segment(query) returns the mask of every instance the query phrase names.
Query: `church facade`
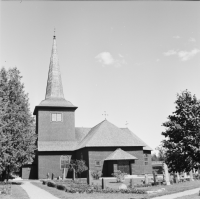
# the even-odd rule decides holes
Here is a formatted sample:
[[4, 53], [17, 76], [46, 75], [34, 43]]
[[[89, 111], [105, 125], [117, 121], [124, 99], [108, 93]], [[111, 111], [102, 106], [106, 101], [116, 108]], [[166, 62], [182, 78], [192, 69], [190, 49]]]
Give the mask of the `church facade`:
[[[47, 172], [51, 175], [54, 174], [54, 177], [62, 176], [63, 169], [62, 168], [63, 160], [68, 161], [72, 159], [81, 159], [85, 161], [90, 171], [101, 171], [104, 176], [110, 176], [114, 171], [119, 170], [131, 175], [138, 175], [152, 173], [151, 156], [151, 148], [132, 132], [127, 128], [119, 128], [107, 120], [106, 119], [95, 126], [91, 128], [75, 127], [75, 112], [78, 107], [75, 106], [64, 98], [61, 76], [58, 60], [56, 41], [56, 37], [54, 36], [49, 68], [45, 99], [37, 106], [36, 106], [33, 114], [36, 116], [36, 131], [38, 135], [38, 149], [35, 164], [36, 178], [43, 179], [47, 177]], [[22, 171], [22, 178], [28, 178], [24, 169], [24, 177]], [[71, 177], [71, 173], [67, 172], [65, 177]], [[86, 177], [87, 172], [83, 172], [82, 177]]]

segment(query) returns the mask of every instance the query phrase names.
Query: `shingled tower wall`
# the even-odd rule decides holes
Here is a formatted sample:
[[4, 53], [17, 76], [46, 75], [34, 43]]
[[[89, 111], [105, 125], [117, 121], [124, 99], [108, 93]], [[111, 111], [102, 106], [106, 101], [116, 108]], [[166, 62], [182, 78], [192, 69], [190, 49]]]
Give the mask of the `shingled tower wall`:
[[48, 77], [46, 91], [45, 99], [39, 105], [35, 107], [34, 114], [37, 118], [37, 123], [38, 141], [71, 141], [75, 140], [75, 117], [74, 112], [77, 108], [70, 102], [64, 99], [63, 87], [62, 86], [61, 74], [58, 59], [56, 41], [56, 35], [53, 38], [53, 44], [50, 61]]

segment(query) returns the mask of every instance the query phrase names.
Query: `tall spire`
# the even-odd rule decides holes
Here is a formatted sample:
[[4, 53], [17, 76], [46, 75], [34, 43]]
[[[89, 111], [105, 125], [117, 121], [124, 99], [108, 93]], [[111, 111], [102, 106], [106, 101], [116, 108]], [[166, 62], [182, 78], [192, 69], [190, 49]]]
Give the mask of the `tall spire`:
[[47, 84], [46, 90], [46, 94], [45, 99], [54, 98], [59, 98], [64, 99], [63, 89], [62, 85], [61, 74], [58, 60], [57, 49], [56, 43], [55, 28], [54, 30], [53, 43], [51, 55], [49, 69]]

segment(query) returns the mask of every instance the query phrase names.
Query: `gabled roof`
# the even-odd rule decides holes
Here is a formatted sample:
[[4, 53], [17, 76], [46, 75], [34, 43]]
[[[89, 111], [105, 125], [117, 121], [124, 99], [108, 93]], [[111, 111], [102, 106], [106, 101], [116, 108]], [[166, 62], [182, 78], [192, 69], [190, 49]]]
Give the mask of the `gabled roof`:
[[132, 133], [133, 136], [135, 140], [137, 140], [143, 143], [144, 145], [143, 150], [154, 150], [150, 147], [142, 140], [135, 134], [127, 128], [120, 128], [124, 131], [126, 131]]
[[113, 147], [134, 146], [146, 146], [145, 144], [138, 139], [136, 139], [131, 131], [124, 131], [119, 128], [113, 124], [106, 120], [103, 121], [91, 129], [89, 132], [82, 141], [78, 144], [77, 149], [83, 148], [86, 147], [108, 147], [106, 146]]
[[78, 142], [81, 142], [91, 129], [92, 128], [82, 127], [75, 127], [75, 137]]
[[134, 160], [139, 158], [136, 158], [136, 157], [132, 155], [127, 152], [126, 152], [123, 150], [119, 148], [116, 150], [108, 156], [105, 160]]

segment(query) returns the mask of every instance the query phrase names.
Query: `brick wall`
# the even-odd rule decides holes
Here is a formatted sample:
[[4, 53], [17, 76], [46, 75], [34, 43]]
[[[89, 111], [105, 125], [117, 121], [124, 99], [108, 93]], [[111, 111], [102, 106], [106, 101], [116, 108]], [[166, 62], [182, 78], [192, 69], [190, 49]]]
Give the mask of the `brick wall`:
[[[37, 119], [37, 124], [38, 140], [41, 141], [60, 141], [75, 140], [75, 115], [74, 110], [69, 110], [65, 108], [48, 108], [42, 109], [42, 108], [38, 110]], [[51, 119], [51, 113], [62, 113], [62, 122], [52, 122]]]
[[[60, 159], [61, 155], [68, 155], [73, 159], [75, 159], [74, 152], [39, 152], [38, 155], [38, 179], [46, 179], [47, 177], [47, 173], [49, 173], [51, 178], [53, 172], [54, 176], [54, 177], [58, 177], [58, 176], [62, 177], [62, 175], [63, 171], [60, 168]], [[67, 177], [72, 177], [72, 172], [68, 172], [67, 175]]]

